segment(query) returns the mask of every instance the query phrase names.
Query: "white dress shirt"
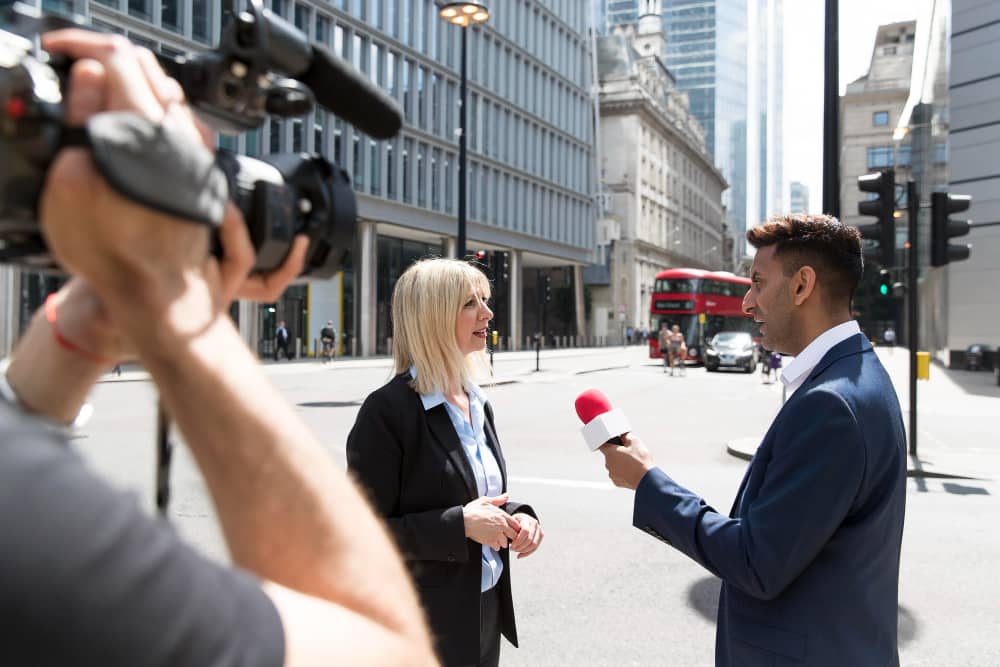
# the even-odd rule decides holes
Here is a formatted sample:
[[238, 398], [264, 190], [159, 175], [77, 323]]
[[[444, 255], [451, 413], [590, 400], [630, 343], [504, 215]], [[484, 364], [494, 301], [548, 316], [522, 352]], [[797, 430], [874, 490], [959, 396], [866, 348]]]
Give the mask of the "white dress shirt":
[[857, 322], [852, 320], [835, 326], [825, 331], [808, 344], [781, 373], [781, 381], [785, 386], [788, 398], [802, 385], [816, 366], [833, 347], [861, 331]]

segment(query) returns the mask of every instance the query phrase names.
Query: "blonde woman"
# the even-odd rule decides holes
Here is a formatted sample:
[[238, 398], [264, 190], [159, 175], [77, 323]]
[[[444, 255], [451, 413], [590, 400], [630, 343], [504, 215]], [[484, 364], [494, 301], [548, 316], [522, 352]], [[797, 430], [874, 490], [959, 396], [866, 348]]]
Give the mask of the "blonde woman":
[[416, 262], [398, 280], [392, 297], [393, 349], [396, 377], [366, 398], [347, 441], [348, 468], [369, 491], [376, 513], [384, 517], [404, 557], [420, 595], [440, 659], [447, 666], [498, 666], [501, 634], [517, 646], [510, 580], [509, 551], [525, 558], [536, 550], [544, 535], [531, 506], [510, 501], [506, 493], [507, 475], [491, 409], [483, 392], [471, 380], [476, 364], [483, 366], [488, 324], [493, 314], [487, 304], [491, 289], [483, 272], [460, 260], [430, 259]]

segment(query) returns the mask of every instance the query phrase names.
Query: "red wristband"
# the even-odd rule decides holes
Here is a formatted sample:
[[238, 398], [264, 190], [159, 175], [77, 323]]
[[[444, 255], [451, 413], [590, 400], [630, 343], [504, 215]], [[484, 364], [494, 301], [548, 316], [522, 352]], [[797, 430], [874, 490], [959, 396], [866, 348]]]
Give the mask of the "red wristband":
[[44, 306], [46, 318], [50, 326], [54, 338], [59, 346], [65, 349], [81, 356], [92, 362], [103, 365], [111, 364], [114, 360], [106, 358], [90, 352], [82, 348], [63, 336], [60, 332], [57, 325], [57, 316], [55, 300], [56, 294], [54, 293], [47, 296]]

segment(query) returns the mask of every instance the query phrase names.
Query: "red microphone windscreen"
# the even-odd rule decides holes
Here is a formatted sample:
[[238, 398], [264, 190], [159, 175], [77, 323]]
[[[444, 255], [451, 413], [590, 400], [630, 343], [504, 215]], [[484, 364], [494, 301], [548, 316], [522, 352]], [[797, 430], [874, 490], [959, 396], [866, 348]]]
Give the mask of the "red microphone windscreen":
[[575, 408], [579, 418], [584, 424], [588, 424], [591, 420], [600, 415], [610, 411], [612, 408], [611, 404], [607, 397], [601, 392], [595, 389], [589, 389], [580, 394], [575, 401]]

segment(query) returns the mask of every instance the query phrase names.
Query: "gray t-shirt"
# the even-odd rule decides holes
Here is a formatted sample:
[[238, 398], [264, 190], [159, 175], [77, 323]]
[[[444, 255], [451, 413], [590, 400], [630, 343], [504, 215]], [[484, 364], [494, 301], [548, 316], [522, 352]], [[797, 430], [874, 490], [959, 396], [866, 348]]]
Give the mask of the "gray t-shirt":
[[252, 575], [210, 561], [179, 540], [168, 524], [143, 514], [132, 496], [115, 490], [91, 473], [60, 435], [0, 400], [0, 627], [3, 637], [2, 664], [42, 667], [50, 665], [281, 666], [284, 659], [284, 636], [278, 612]]

